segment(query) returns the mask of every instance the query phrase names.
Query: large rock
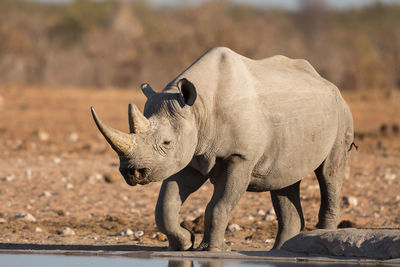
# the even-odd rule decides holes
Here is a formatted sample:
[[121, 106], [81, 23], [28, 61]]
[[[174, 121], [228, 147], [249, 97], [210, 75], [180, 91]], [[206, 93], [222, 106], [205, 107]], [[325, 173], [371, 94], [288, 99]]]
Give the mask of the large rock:
[[284, 243], [281, 249], [293, 252], [312, 254], [353, 257], [362, 257], [380, 259], [400, 258], [400, 229], [365, 229], [345, 228], [347, 229], [329, 230], [317, 230], [301, 233]]

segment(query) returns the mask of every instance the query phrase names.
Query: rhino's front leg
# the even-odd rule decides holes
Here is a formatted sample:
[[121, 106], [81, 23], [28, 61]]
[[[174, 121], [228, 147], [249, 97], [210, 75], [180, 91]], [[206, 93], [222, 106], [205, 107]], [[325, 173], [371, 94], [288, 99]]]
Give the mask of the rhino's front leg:
[[214, 192], [212, 198], [208, 204], [205, 213], [205, 223], [203, 240], [197, 250], [220, 251], [228, 250], [224, 241], [224, 235], [231, 212], [239, 200], [246, 191], [249, 183], [252, 167], [251, 163], [238, 156], [234, 156], [227, 161], [215, 179], [214, 186]]
[[188, 250], [193, 247], [194, 237], [189, 231], [181, 227], [178, 220], [180, 208], [183, 203], [191, 193], [195, 192], [207, 179], [198, 172], [190, 167], [186, 167], [185, 169], [165, 180], [162, 185], [156, 207], [155, 214], [156, 224], [160, 231], [167, 235], [169, 243], [169, 250]]

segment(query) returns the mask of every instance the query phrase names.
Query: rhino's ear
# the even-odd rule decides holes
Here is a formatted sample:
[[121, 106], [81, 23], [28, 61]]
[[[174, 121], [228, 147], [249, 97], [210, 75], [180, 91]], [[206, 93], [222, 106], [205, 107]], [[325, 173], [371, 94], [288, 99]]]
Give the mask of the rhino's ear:
[[181, 96], [184, 103], [185, 104], [191, 106], [193, 105], [197, 97], [196, 89], [194, 85], [189, 81], [185, 78], [184, 78], [180, 80], [179, 81], [177, 85], [179, 89], [180, 93]]
[[153, 90], [149, 84], [145, 83], [143, 83], [142, 85], [141, 83], [141, 88], [143, 93], [144, 93], [147, 98], [149, 98], [153, 95], [156, 94], [154, 90]]

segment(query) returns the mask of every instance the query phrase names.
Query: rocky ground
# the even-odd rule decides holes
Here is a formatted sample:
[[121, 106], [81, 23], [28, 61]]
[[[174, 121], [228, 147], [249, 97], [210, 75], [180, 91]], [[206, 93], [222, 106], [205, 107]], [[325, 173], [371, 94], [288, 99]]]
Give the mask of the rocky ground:
[[[133, 102], [143, 108], [144, 98], [138, 91], [122, 90], [100, 90], [69, 88], [58, 89], [10, 87], [0, 88], [0, 247], [11, 243], [26, 244], [81, 244], [101, 246], [134, 245], [149, 248], [153, 246], [167, 247], [166, 237], [158, 232], [154, 222], [154, 210], [160, 183], [143, 186], [129, 187], [118, 173], [118, 159], [94, 126], [89, 109], [93, 105], [104, 120], [114, 127], [127, 131], [127, 104]], [[344, 96], [352, 109], [356, 128], [356, 142], [360, 151], [353, 150], [342, 189], [341, 216], [341, 226], [400, 228], [400, 92], [381, 93], [366, 91], [365, 93], [345, 91]], [[246, 193], [234, 210], [226, 235], [226, 240], [233, 250], [266, 250], [272, 247], [277, 226], [276, 220], [268, 193]], [[187, 200], [181, 211], [181, 220], [196, 233], [196, 243], [200, 242], [202, 229], [201, 218], [212, 191], [212, 184], [206, 184]], [[319, 205], [319, 188], [314, 176], [310, 175], [301, 182], [302, 205], [306, 221], [306, 230], [315, 229]]]

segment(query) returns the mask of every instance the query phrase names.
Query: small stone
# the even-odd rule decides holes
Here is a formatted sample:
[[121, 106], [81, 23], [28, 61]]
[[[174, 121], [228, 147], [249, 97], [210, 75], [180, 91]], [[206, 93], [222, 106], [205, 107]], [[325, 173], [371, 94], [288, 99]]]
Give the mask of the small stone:
[[319, 185], [311, 185], [306, 188], [311, 191], [319, 190]]
[[29, 181], [32, 177], [32, 170], [30, 169], [26, 169], [25, 172], [26, 177]]
[[118, 236], [125, 236], [126, 234], [125, 230], [123, 230], [119, 232], [115, 235]]
[[40, 227], [36, 227], [35, 230], [35, 232], [39, 233], [43, 232], [41, 228]]
[[192, 209], [191, 212], [191, 213], [198, 214], [203, 214], [205, 210], [202, 208], [194, 208], [196, 209]]
[[254, 217], [250, 215], [249, 217], [248, 215], [248, 218], [250, 221], [254, 221], [256, 219]]
[[268, 210], [266, 214], [269, 215], [267, 214], [274, 215], [275, 215], [275, 210], [272, 208]]
[[4, 218], [0, 218], [0, 224], [6, 223], [6, 220]]
[[354, 207], [358, 205], [358, 201], [356, 197], [354, 197], [350, 196], [350, 197], [345, 196], [341, 199], [343, 200], [343, 204], [346, 206], [352, 206]]
[[227, 228], [227, 229], [229, 232], [233, 232], [242, 230], [242, 228], [237, 224], [230, 224]]
[[50, 136], [48, 133], [42, 130], [39, 130], [37, 133], [37, 135], [40, 141], [48, 141]]
[[104, 181], [107, 183], [114, 183], [119, 180], [119, 175], [115, 174], [117, 173], [111, 172], [106, 172], [108, 173], [104, 173]]
[[23, 220], [31, 222], [35, 222], [36, 220], [36, 219], [32, 214], [28, 213], [21, 213], [23, 214], [18, 214], [14, 217], [18, 219], [23, 219]]
[[139, 215], [141, 214], [140, 210], [135, 208], [131, 208], [130, 211], [131, 213]]
[[391, 172], [391, 170], [390, 169], [386, 169], [384, 177], [386, 180], [392, 181], [396, 179], [396, 174]]
[[66, 136], [66, 140], [69, 142], [74, 142], [78, 141], [79, 137], [78, 133], [74, 132], [70, 133], [70, 134]]
[[65, 215], [64, 211], [60, 209], [61, 210], [55, 210], [55, 213], [59, 216], [65, 216]]
[[135, 232], [134, 236], [136, 236], [134, 237], [138, 239], [144, 235], [144, 232], [143, 231], [138, 231], [136, 232]]
[[269, 214], [265, 216], [264, 219], [266, 221], [274, 221], [275, 219], [275, 215]]
[[70, 190], [74, 188], [74, 185], [70, 183], [67, 183], [65, 186], [66, 189]]
[[57, 157], [55, 157], [54, 156], [53, 161], [55, 164], [60, 164], [61, 162], [61, 158]]
[[266, 214], [266, 213], [263, 209], [259, 209], [257, 213], [257, 214], [261, 216], [265, 216]]
[[134, 235], [133, 231], [130, 229], [125, 229], [127, 230], [123, 230], [117, 233], [116, 236], [130, 236]]
[[153, 234], [152, 239], [157, 239], [159, 241], [164, 242], [168, 241], [167, 236], [164, 234], [160, 232], [155, 232], [157, 233]]
[[268, 238], [270, 239], [266, 239], [265, 242], [266, 243], [270, 243], [274, 242], [274, 239]]
[[88, 182], [91, 184], [95, 184], [95, 183], [103, 178], [103, 175], [99, 173], [95, 173], [93, 174], [92, 174], [88, 176], [87, 177]]
[[66, 227], [59, 233], [65, 236], [73, 236], [75, 235], [75, 231], [72, 229], [68, 227]]
[[14, 180], [15, 179], [15, 175], [11, 174], [8, 175], [0, 179], [3, 181], [8, 181], [9, 182]]
[[38, 196], [41, 197], [51, 197], [52, 195], [53, 194], [49, 191], [44, 191], [43, 193]]

